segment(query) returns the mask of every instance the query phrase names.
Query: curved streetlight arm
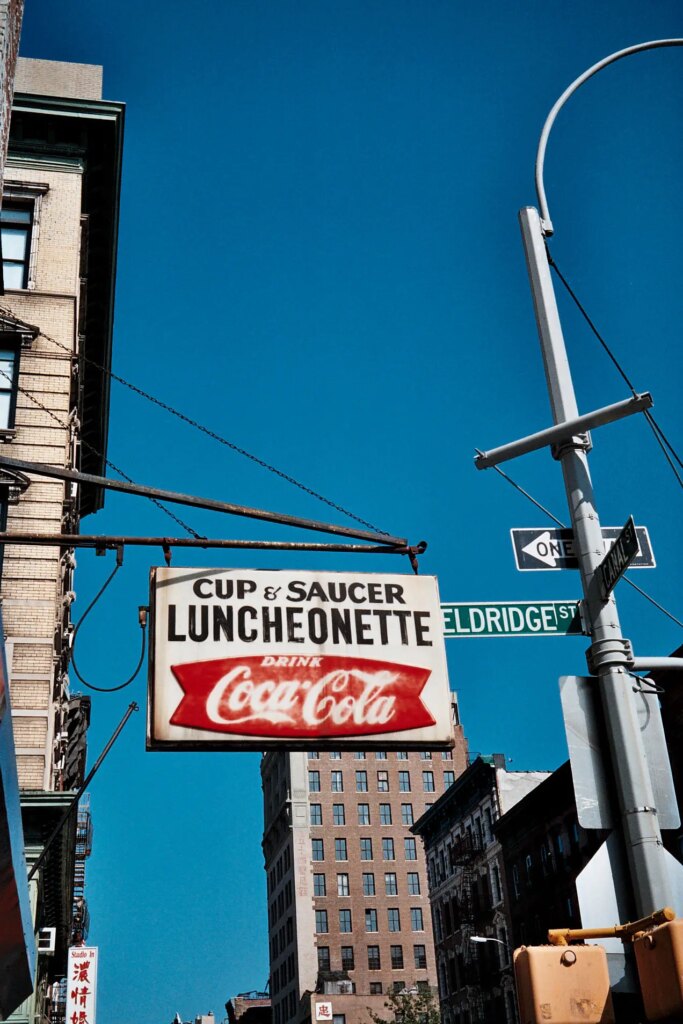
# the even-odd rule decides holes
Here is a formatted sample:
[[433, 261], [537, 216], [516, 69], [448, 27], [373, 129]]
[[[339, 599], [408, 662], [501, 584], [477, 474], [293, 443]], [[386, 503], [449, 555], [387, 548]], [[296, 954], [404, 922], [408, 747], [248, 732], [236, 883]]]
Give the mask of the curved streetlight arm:
[[631, 46], [611, 54], [589, 68], [569, 85], [558, 99], [547, 116], [539, 141], [535, 169], [536, 188], [540, 211], [543, 234], [548, 237], [553, 234], [553, 227], [549, 212], [544, 185], [543, 176], [545, 153], [550, 132], [558, 113], [570, 96], [587, 80], [608, 65], [622, 58], [641, 51], [659, 48], [683, 45], [683, 38], [672, 38], [645, 42]]

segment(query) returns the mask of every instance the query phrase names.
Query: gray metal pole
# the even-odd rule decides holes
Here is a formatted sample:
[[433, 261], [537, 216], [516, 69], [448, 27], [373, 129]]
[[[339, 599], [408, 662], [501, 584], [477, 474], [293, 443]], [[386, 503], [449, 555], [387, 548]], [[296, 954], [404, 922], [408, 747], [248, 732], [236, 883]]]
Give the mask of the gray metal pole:
[[[589, 670], [597, 677], [605, 722], [618, 807], [613, 819], [620, 822], [630, 874], [636, 914], [644, 916], [671, 903], [672, 889], [669, 880], [650, 778], [628, 674], [629, 644], [622, 636], [614, 597], [601, 598], [595, 571], [604, 556], [601, 528], [595, 505], [587, 458], [590, 443], [586, 435], [578, 435], [553, 450], [553, 455], [561, 462], [584, 595], [584, 602], [592, 643], [588, 653]], [[536, 209], [527, 206], [519, 214], [554, 423], [577, 419], [578, 410], [549, 266], [540, 217]]]

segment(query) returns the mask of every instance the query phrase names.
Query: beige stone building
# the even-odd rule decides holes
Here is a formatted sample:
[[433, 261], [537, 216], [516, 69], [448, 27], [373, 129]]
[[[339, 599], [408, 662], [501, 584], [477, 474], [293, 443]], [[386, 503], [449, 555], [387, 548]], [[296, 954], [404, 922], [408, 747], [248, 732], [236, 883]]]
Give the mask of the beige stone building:
[[412, 825], [464, 770], [467, 763], [466, 744], [453, 699], [455, 746], [452, 751], [326, 751], [302, 753], [269, 752], [263, 759], [264, 825], [263, 847], [267, 876], [271, 998], [274, 1024], [316, 1021], [316, 1003], [330, 1004], [334, 1024], [368, 1024], [368, 1006], [381, 1013], [387, 992], [421, 987], [436, 989], [436, 971], [425, 859], [421, 844], [409, 831]]
[[[4, 295], [0, 300], [0, 450], [8, 457], [104, 474], [106, 452], [115, 268], [124, 106], [102, 100], [102, 68], [20, 58], [17, 70], [0, 224], [2, 239]], [[30, 867], [83, 777], [89, 701], [73, 695], [68, 676], [75, 560], [73, 552], [60, 545], [28, 544], [5, 544], [0, 587], [27, 860]], [[49, 952], [39, 958], [35, 995], [10, 1019], [29, 1022], [59, 1020], [68, 945], [73, 936], [87, 932], [87, 909], [74, 882], [77, 842], [86, 847], [88, 822], [73, 816], [33, 883], [32, 898], [36, 929], [49, 929], [43, 936]], [[101, 491], [0, 468], [0, 526], [11, 534], [55, 535], [78, 532], [80, 518], [102, 505]]]

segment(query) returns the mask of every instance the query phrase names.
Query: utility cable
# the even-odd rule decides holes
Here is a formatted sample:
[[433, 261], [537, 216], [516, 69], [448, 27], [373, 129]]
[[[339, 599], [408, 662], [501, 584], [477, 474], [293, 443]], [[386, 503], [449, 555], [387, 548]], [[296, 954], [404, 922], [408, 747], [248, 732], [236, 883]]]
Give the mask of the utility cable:
[[[248, 459], [340, 513], [379, 534], [390, 535], [382, 530], [338, 504], [252, 453], [234, 443], [160, 399], [130, 382], [95, 360], [81, 353], [83, 360], [136, 394], [236, 453]], [[66, 345], [40, 330], [41, 336], [71, 354], [71, 350]]]
[[[563, 523], [558, 519], [544, 506], [540, 503], [528, 492], [517, 483], [495, 464], [492, 468], [504, 479], [561, 528], [565, 528]], [[485, 454], [478, 449], [475, 449], [476, 454], [481, 456]]]
[[[18, 383], [13, 381], [11, 376], [5, 371], [0, 369], [0, 374], [9, 382], [10, 386], [15, 386], [18, 392], [25, 396], [38, 408], [45, 413], [64, 430], [69, 431], [69, 424], [65, 422], [27, 390], [21, 387]], [[157, 499], [151, 496], [147, 498], [184, 530], [195, 539], [205, 539], [176, 514]], [[93, 445], [81, 436], [80, 443], [94, 453], [97, 457], [102, 458], [106, 465], [129, 483], [135, 483], [132, 479]]]
[[132, 702], [129, 706], [122, 719], [94, 765], [84, 780], [57, 824], [44, 843], [42, 851], [28, 873], [28, 881], [31, 881], [47, 858], [53, 844], [77, 807], [81, 798], [132, 714], [140, 708], [136, 702]]
[[[598, 329], [552, 256], [546, 243], [546, 251], [549, 264], [556, 274], [570, 296], [592, 332], [634, 396], [637, 394], [633, 384]], [[674, 466], [672, 459], [683, 469], [683, 462], [657, 422], [650, 410], [644, 410], [645, 417], [679, 485], [683, 488], [683, 479]]]
[[77, 666], [75, 655], [76, 638], [86, 618], [109, 586], [122, 565], [122, 549], [118, 549], [116, 563], [113, 570], [84, 612], [75, 628], [71, 642], [70, 659], [75, 675], [83, 685], [92, 690], [99, 692], [111, 693], [120, 691], [132, 683], [140, 672], [144, 660], [146, 645], [146, 635], [147, 613], [146, 609], [141, 608], [139, 614], [139, 622], [142, 632], [141, 653], [136, 667], [131, 676], [122, 683], [113, 687], [101, 687], [88, 682], [81, 674]]
[[[508, 475], [497, 466], [491, 467], [513, 487], [553, 521], [557, 525], [563, 529], [567, 529], [566, 525]], [[676, 624], [683, 628], [683, 622], [663, 606], [649, 594], [640, 587], [628, 576], [624, 575], [622, 579], [655, 607]], [[477, 455], [483, 454], [477, 449], [475, 449]]]

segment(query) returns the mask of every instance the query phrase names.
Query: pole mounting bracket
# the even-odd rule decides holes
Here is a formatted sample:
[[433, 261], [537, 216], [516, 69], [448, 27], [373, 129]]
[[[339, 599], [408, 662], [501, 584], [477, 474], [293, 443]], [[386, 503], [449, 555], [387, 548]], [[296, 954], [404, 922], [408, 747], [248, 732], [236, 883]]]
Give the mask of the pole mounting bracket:
[[633, 662], [633, 649], [630, 640], [620, 637], [618, 638], [594, 641], [586, 652], [586, 657], [589, 673], [596, 676], [600, 674], [600, 671], [612, 667], [627, 667]]
[[586, 431], [565, 439], [550, 446], [552, 458], [557, 461], [561, 461], [564, 455], [569, 451], [581, 451], [588, 453], [593, 447], [590, 432]]

